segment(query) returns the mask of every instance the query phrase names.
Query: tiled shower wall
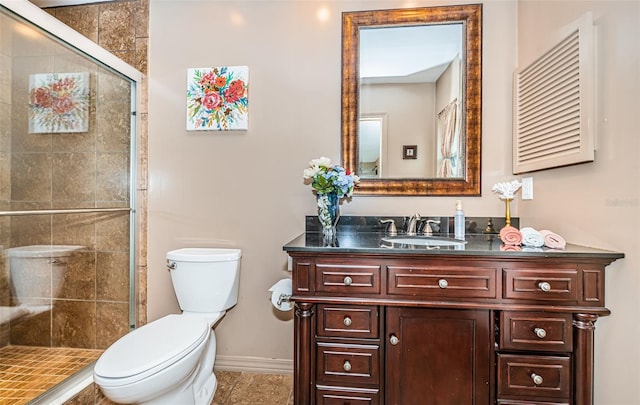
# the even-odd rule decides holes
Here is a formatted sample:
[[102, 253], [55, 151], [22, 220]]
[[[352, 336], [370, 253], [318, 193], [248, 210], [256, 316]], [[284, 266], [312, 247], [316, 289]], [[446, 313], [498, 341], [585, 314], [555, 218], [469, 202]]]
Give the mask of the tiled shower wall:
[[[82, 5], [44, 9], [50, 14], [131, 65], [146, 75], [148, 58], [147, 53], [149, 17], [149, 0], [122, 0], [109, 3]], [[136, 251], [136, 269], [137, 287], [136, 307], [137, 325], [146, 324], [146, 288], [147, 258], [146, 250], [147, 240], [146, 220], [147, 216], [147, 156], [148, 118], [147, 79], [145, 75], [138, 91], [141, 96], [141, 105], [137, 115], [138, 122], [137, 147], [137, 197]]]
[[[124, 171], [128, 165], [128, 140], [111, 133], [128, 134], [128, 107], [128, 89], [118, 84], [113, 76], [97, 68], [91, 72], [91, 101], [90, 132], [83, 134], [43, 134], [26, 136], [26, 104], [23, 99], [28, 84], [6, 80], [22, 62], [28, 72], [39, 73], [38, 61], [16, 58], [3, 40], [0, 54], [0, 210], [20, 210], [79, 207], [126, 207], [128, 203], [128, 178]], [[129, 250], [129, 218], [127, 213], [109, 213], [0, 217], [0, 245], [5, 247], [44, 244], [81, 244], [88, 248], [72, 255], [61, 295], [56, 299], [53, 311], [12, 324], [11, 332], [0, 330], [0, 344], [22, 344], [104, 348], [127, 331], [129, 287], [128, 272]], [[148, 17], [148, 0], [141, 0], [49, 9], [51, 14], [142, 71], [146, 71], [146, 52]], [[146, 225], [146, 97], [142, 96], [143, 105], [137, 116], [140, 121], [138, 136], [137, 225], [137, 273], [139, 289], [137, 303], [138, 324], [146, 322]], [[0, 263], [0, 305], [10, 305], [7, 263]], [[146, 95], [146, 82], [137, 90]]]
[[[27, 104], [24, 99], [29, 90], [25, 72], [49, 71], [31, 58], [14, 57], [13, 103], [12, 108], [11, 193], [10, 210], [128, 207], [129, 140], [124, 135], [129, 134], [129, 90], [120, 79], [113, 80], [113, 75], [98, 68], [91, 72], [91, 106], [89, 132], [74, 134], [27, 134]], [[64, 280], [62, 291], [54, 297], [52, 311], [11, 321], [10, 342], [15, 345], [56, 346], [87, 348], [103, 348], [128, 331], [129, 291], [129, 213], [109, 214], [71, 214], [14, 216], [10, 218], [10, 246], [47, 245], [82, 245], [86, 248], [70, 256], [68, 268], [62, 276]], [[72, 66], [59, 68], [60, 62], [56, 56], [56, 71], [76, 71]]]

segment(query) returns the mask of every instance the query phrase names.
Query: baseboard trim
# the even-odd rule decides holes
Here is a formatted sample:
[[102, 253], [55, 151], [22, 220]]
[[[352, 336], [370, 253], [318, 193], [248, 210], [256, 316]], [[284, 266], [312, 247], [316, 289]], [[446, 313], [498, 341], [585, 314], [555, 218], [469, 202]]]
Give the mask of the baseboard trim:
[[250, 372], [280, 374], [293, 374], [293, 360], [254, 357], [238, 356], [232, 356], [218, 355], [216, 358], [214, 369], [224, 371]]

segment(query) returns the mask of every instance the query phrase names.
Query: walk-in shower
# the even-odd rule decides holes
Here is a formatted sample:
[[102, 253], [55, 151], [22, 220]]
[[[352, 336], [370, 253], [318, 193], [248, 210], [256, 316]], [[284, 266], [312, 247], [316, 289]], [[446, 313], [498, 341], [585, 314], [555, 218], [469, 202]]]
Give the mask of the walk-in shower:
[[0, 403], [20, 404], [48, 395], [46, 391], [64, 381], [90, 382], [90, 365], [106, 347], [135, 325], [135, 221], [136, 113], [139, 103], [137, 91], [142, 74], [31, 4], [22, 0], [0, 0]]

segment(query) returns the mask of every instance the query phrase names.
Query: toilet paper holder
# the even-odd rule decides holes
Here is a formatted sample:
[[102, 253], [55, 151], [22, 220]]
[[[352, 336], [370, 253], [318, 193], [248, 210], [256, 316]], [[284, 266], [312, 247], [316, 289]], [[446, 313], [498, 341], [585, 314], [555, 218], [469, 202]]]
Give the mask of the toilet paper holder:
[[281, 311], [288, 311], [292, 309], [291, 299], [293, 295], [292, 288], [292, 278], [285, 278], [280, 280], [272, 286], [269, 290], [271, 293], [271, 302], [273, 306], [277, 309]]
[[280, 294], [277, 301], [277, 305], [279, 306], [284, 302], [290, 302], [290, 300], [292, 296], [291, 294], [287, 294], [283, 293], [281, 294]]

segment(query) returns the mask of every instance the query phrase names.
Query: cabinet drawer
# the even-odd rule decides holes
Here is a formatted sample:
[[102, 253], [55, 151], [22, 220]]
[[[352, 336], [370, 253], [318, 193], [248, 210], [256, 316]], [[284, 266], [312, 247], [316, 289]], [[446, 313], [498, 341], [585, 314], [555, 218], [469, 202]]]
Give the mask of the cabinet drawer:
[[559, 399], [569, 400], [571, 392], [571, 359], [567, 356], [542, 356], [520, 355], [498, 354], [498, 397], [502, 399], [512, 398], [517, 399], [535, 398], [539, 401]]
[[500, 349], [529, 350], [571, 352], [573, 347], [572, 340], [573, 335], [572, 330], [572, 314], [552, 314], [540, 312], [517, 312], [505, 311], [500, 314]]
[[319, 336], [342, 337], [371, 338], [378, 338], [378, 327], [379, 323], [378, 310], [378, 306], [346, 306], [324, 305], [318, 305], [317, 318], [317, 333]]
[[496, 268], [473, 267], [465, 268], [461, 267], [449, 268], [440, 268], [410, 267], [388, 266], [388, 294], [393, 295], [407, 295], [427, 297], [443, 297], [496, 298]]
[[504, 286], [504, 298], [511, 299], [519, 299], [549, 301], [566, 301], [577, 302], [578, 295], [577, 270], [567, 269], [530, 270], [512, 269], [507, 269], [503, 270]]
[[380, 364], [379, 345], [351, 344], [336, 344], [332, 343], [318, 342], [317, 347], [316, 375], [318, 383], [361, 384], [378, 385], [380, 381], [379, 374]]
[[378, 389], [367, 389], [342, 387], [324, 386], [316, 386], [316, 404], [321, 405], [376, 405], [380, 404]]
[[319, 263], [316, 266], [316, 291], [328, 293], [351, 294], [378, 294], [381, 292], [380, 285], [380, 266], [374, 265], [369, 266], [367, 265], [338, 265]]

